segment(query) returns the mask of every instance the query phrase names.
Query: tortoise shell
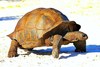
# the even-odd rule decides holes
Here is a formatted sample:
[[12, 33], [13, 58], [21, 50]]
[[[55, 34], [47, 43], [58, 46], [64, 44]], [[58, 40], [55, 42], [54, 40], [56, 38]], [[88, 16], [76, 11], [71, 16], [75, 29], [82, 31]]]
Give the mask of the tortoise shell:
[[36, 42], [38, 39], [42, 37], [45, 33], [54, 28], [60, 24], [61, 24], [61, 21], [68, 21], [68, 18], [63, 14], [59, 11], [55, 9], [51, 8], [40, 8], [33, 10], [25, 14], [18, 22], [15, 28], [14, 32], [12, 32], [12, 33], [8, 35], [12, 40], [14, 39], [18, 41], [20, 45], [28, 44]]

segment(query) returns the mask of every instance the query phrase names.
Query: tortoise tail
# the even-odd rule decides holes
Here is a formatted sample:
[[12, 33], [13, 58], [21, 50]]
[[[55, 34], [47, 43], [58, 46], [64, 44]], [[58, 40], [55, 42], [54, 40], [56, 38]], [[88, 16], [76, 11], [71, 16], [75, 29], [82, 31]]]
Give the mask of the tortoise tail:
[[14, 39], [14, 37], [12, 37], [16, 34], [13, 32], [12, 33], [7, 35], [10, 39]]

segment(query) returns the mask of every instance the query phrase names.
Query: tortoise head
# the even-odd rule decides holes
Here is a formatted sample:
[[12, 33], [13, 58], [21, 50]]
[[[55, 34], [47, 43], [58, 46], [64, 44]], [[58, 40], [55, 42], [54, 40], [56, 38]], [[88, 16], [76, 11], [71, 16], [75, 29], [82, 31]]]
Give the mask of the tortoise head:
[[68, 24], [68, 30], [69, 32], [74, 31], [80, 31], [78, 30], [82, 27], [74, 21], [69, 21]]
[[88, 38], [87, 34], [84, 33], [79, 31], [75, 31], [73, 32], [69, 32], [63, 37], [70, 42], [75, 42], [81, 40], [82, 41], [83, 40], [87, 40]]

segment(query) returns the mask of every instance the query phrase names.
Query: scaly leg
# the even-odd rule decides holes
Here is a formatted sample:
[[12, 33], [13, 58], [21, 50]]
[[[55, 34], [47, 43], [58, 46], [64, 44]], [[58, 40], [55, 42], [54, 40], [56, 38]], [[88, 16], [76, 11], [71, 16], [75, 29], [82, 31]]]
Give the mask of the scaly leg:
[[60, 49], [61, 45], [60, 46], [60, 41], [62, 38], [62, 36], [60, 35], [54, 35], [53, 44], [52, 56], [55, 58], [58, 58], [59, 56]]
[[8, 54], [9, 59], [10, 57], [14, 57], [18, 56], [17, 52], [18, 42], [16, 40], [12, 40], [10, 48]]
[[86, 40], [82, 40], [84, 41], [78, 41], [73, 43], [75, 47], [76, 47], [75, 52], [86, 52]]

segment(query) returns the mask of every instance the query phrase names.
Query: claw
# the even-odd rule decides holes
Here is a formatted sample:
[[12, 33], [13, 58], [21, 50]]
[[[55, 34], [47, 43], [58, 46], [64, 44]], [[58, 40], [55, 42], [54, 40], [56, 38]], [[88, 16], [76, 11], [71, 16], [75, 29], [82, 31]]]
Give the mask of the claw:
[[13, 57], [17, 57], [19, 55], [15, 52], [12, 52], [12, 51], [8, 53], [8, 57], [10, 58]]

